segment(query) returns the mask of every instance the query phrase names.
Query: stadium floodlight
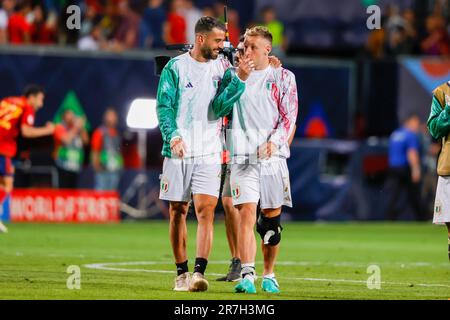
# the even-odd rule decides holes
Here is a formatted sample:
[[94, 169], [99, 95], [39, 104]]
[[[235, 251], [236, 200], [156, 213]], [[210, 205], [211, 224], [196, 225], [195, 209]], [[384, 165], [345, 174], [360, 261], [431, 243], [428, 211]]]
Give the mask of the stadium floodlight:
[[158, 122], [156, 108], [156, 99], [142, 98], [138, 98], [133, 100], [129, 108], [126, 120], [126, 124], [133, 131], [137, 132], [137, 138], [138, 152], [141, 162], [140, 172], [136, 176], [125, 193], [124, 198], [137, 194], [138, 203], [137, 208], [133, 208], [126, 204], [127, 201], [121, 200], [121, 210], [132, 216], [137, 218], [146, 216], [149, 212], [146, 208], [148, 202], [147, 195], [145, 192], [145, 186], [147, 185], [148, 179], [146, 172], [147, 148], [147, 138], [148, 130], [154, 129], [158, 127]]
[[134, 129], [154, 129], [158, 127], [158, 122], [156, 110], [156, 99], [138, 98], [133, 100], [131, 104], [127, 115], [126, 122], [128, 127]]

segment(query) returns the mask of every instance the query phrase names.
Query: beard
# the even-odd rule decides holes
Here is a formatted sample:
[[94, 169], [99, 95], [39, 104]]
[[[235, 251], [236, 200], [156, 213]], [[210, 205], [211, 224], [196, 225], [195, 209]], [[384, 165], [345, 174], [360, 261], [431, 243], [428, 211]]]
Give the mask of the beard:
[[201, 53], [203, 57], [204, 58], [209, 60], [213, 60], [217, 59], [218, 55], [218, 52], [206, 46], [201, 48]]

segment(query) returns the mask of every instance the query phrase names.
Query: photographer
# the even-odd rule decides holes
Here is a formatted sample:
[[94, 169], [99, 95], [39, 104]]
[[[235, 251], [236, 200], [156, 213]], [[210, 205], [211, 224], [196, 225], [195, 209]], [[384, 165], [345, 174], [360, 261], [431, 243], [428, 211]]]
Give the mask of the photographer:
[[59, 188], [69, 189], [73, 189], [77, 188], [78, 176], [82, 168], [84, 160], [84, 145], [89, 144], [89, 137], [85, 127], [85, 119], [76, 116], [72, 110], [68, 109], [64, 111], [62, 118], [62, 122], [56, 126], [54, 136], [55, 149], [54, 150], [54, 158], [58, 173], [58, 184]]

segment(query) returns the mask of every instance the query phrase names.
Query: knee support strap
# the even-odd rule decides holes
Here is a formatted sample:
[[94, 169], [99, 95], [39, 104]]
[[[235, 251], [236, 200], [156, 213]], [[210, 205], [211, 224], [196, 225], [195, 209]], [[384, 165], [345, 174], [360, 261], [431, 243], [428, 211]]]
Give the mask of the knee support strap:
[[280, 219], [281, 215], [275, 216], [277, 217], [267, 218], [261, 213], [257, 221], [256, 228], [257, 232], [259, 233], [264, 244], [272, 246], [276, 246], [281, 240], [281, 232], [283, 229], [280, 223]]

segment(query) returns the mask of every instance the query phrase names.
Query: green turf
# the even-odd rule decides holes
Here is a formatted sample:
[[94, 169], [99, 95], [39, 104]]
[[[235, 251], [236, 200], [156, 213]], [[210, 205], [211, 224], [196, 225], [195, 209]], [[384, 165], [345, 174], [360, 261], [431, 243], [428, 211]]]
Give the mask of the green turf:
[[[284, 223], [282, 246], [276, 271], [282, 292], [276, 295], [263, 294], [260, 289], [261, 277], [257, 281], [257, 295], [233, 294], [233, 284], [213, 281], [216, 277], [210, 273], [222, 274], [227, 270], [229, 254], [222, 220], [216, 223], [214, 245], [207, 271], [207, 277], [210, 282], [210, 290], [205, 293], [180, 293], [172, 291], [174, 268], [167, 232], [167, 222], [129, 223], [106, 225], [9, 224], [9, 234], [0, 234], [0, 299], [237, 299], [435, 299], [446, 300], [450, 298], [450, 265], [447, 255], [447, 240], [445, 227], [440, 227], [429, 224], [400, 224], [370, 223], [334, 224]], [[69, 290], [66, 286], [68, 265], [79, 265], [81, 270], [81, 290]], [[381, 290], [368, 290], [366, 282], [368, 278], [367, 267], [372, 264], [378, 265], [381, 270]], [[101, 263], [136, 262], [138, 261], [154, 263], [138, 265], [108, 265], [109, 267], [125, 269], [130, 271], [91, 269], [85, 265]], [[191, 271], [195, 255], [195, 223], [190, 223], [188, 245]], [[261, 255], [258, 251], [256, 273], [261, 274]], [[150, 272], [157, 270], [171, 272]]]

